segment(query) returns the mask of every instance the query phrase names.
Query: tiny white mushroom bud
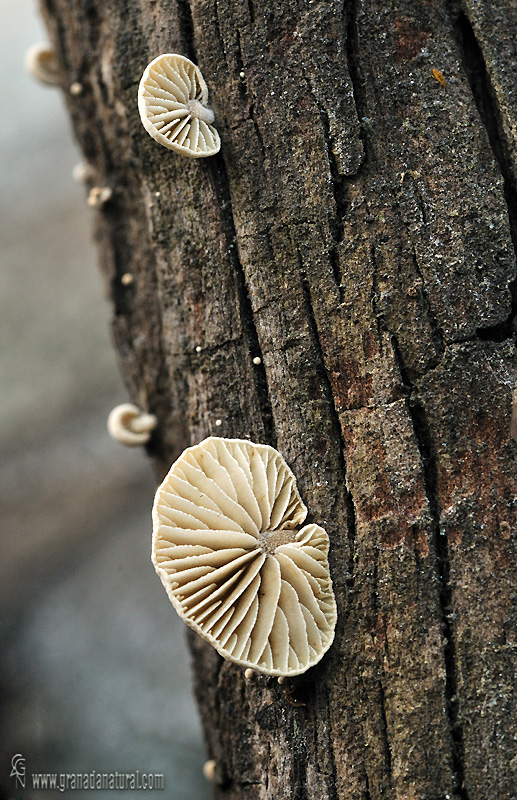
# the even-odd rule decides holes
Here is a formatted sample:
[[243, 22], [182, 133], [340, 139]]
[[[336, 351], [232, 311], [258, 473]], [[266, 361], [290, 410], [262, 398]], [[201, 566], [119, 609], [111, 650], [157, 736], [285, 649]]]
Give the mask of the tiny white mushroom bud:
[[186, 57], [176, 54], [163, 54], [151, 61], [144, 71], [138, 90], [138, 104], [140, 116], [145, 129], [154, 140], [166, 147], [184, 155], [194, 158], [208, 157], [218, 152], [220, 148], [220, 137], [214, 126], [214, 112], [207, 107], [208, 91], [205, 81], [198, 67]]
[[246, 78], [245, 77], [245, 75], [244, 71], [242, 71], [239, 73], [239, 77], [242, 79]]
[[113, 193], [111, 187], [93, 187], [90, 191], [87, 201], [88, 206], [95, 208], [102, 208], [112, 197]]
[[222, 420], [220, 419], [216, 419], [215, 422], [215, 426], [220, 427], [222, 424]]
[[71, 84], [69, 88], [69, 91], [72, 96], [79, 96], [83, 91], [83, 87], [81, 83], [76, 81]]
[[134, 281], [134, 276], [130, 273], [124, 273], [121, 278], [121, 283], [126, 286], [131, 285]]
[[92, 165], [84, 162], [80, 162], [75, 165], [72, 171], [72, 177], [76, 182], [84, 184], [89, 182], [93, 180], [95, 176], [95, 171]]
[[52, 86], [60, 85], [60, 70], [56, 52], [53, 46], [47, 43], [39, 43], [30, 47], [27, 51], [24, 58], [24, 66], [29, 75], [39, 82], [45, 85]]
[[278, 683], [280, 684], [284, 684], [286, 679], [285, 680], [285, 676], [282, 676], [278, 677]]
[[203, 773], [205, 777], [208, 781], [213, 783], [215, 779], [216, 762], [213, 758], [205, 762], [203, 766]]
[[248, 680], [252, 679], [255, 673], [253, 669], [249, 668], [247, 668], [244, 672], [245, 679]]
[[201, 346], [197, 345], [195, 349], [196, 353], [200, 353], [202, 350]]
[[261, 358], [257, 356], [253, 358], [253, 364], [256, 365], [260, 365], [262, 362]]
[[141, 411], [138, 407], [131, 404], [121, 404], [113, 409], [110, 413], [107, 424], [109, 434], [116, 441], [127, 446], [140, 446], [146, 444], [149, 440], [152, 432], [157, 424], [157, 420], [156, 416]]

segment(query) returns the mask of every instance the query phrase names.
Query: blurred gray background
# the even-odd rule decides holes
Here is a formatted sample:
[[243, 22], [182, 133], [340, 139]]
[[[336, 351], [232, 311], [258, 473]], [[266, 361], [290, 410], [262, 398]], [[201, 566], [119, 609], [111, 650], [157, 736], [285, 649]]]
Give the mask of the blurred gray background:
[[[87, 792], [93, 798], [161, 796], [178, 800], [205, 800], [210, 795], [201, 771], [205, 757], [197, 714], [192, 698], [184, 631], [150, 563], [151, 508], [155, 485], [143, 451], [128, 450], [108, 439], [106, 417], [113, 406], [127, 400], [109, 337], [110, 308], [102, 295], [102, 286], [90, 237], [90, 211], [86, 206], [84, 189], [73, 182], [70, 171], [80, 157], [74, 146], [60, 91], [35, 84], [22, 69], [23, 56], [29, 45], [46, 39], [34, 0], [0, 0], [0, 349], [0, 505], [1, 509], [0, 602], [0, 710], [2, 730], [0, 749], [0, 797], [49, 798], [84, 794], [31, 790], [31, 772], [164, 772], [165, 792]], [[25, 793], [9, 777], [12, 756], [18, 752], [26, 758], [27, 780]]]

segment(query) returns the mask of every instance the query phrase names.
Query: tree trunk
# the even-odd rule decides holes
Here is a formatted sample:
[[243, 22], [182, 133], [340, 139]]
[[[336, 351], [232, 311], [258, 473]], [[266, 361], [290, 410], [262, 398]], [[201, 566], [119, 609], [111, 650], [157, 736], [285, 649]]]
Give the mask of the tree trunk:
[[[319, 666], [283, 685], [265, 676], [246, 681], [240, 667], [222, 660], [210, 646], [191, 634], [196, 689], [210, 758], [217, 760], [215, 797], [248, 800], [441, 799], [500, 800], [517, 796], [515, 661], [516, 606], [517, 446], [510, 437], [512, 390], [517, 383], [515, 261], [517, 234], [517, 94], [515, 90], [516, 3], [512, 0], [465, 0], [461, 7], [448, 0], [160, 0], [41, 0], [46, 21], [62, 62], [63, 82], [77, 140], [96, 172], [96, 185], [113, 187], [113, 200], [95, 215], [102, 268], [114, 306], [114, 337], [131, 399], [159, 417], [159, 428], [148, 449], [160, 478], [183, 448], [211, 434], [252, 439], [277, 446], [293, 469], [312, 519], [326, 528], [331, 540], [330, 564], [340, 611], [335, 644]], [[223, 144], [216, 157], [192, 161], [160, 147], [143, 131], [136, 105], [137, 85], [147, 62], [164, 51], [182, 53], [201, 66]], [[74, 81], [84, 88], [77, 96], [67, 90]], [[120, 280], [125, 272], [135, 276], [130, 286]]]

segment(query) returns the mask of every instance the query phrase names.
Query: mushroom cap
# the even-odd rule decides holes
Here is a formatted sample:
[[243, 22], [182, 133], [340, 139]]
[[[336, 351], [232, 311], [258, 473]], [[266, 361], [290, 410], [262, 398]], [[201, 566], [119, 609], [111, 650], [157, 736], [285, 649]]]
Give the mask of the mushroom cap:
[[163, 54], [154, 59], [146, 68], [139, 85], [138, 96], [138, 107], [143, 125], [152, 138], [164, 146], [184, 155], [194, 158], [208, 157], [218, 152], [220, 148], [220, 137], [213, 124], [214, 114], [206, 105], [208, 97], [208, 89], [199, 68], [186, 57], [175, 54]]
[[152, 560], [173, 605], [181, 617], [226, 659], [268, 675], [289, 676], [301, 674], [317, 663], [333, 642], [337, 612], [327, 558], [330, 543], [326, 532], [315, 523], [301, 527], [307, 513], [296, 486], [295, 478], [282, 456], [272, 447], [243, 440], [209, 437], [198, 445], [188, 448], [173, 465], [157, 491], [153, 508], [153, 535]]
[[24, 65], [27, 72], [40, 83], [51, 86], [58, 85], [61, 81], [61, 76], [60, 67], [55, 49], [50, 43], [38, 43], [33, 45], [26, 51], [24, 59]]

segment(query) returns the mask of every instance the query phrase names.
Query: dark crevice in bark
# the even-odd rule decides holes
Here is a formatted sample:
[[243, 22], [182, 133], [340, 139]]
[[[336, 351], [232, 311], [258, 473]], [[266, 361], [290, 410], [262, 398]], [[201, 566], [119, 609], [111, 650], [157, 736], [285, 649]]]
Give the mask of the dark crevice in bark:
[[438, 502], [436, 454], [432, 448], [430, 432], [424, 408], [414, 393], [410, 398], [408, 407], [423, 464], [424, 478], [424, 488], [428, 501], [431, 515], [437, 561], [437, 571], [440, 584], [440, 602], [444, 640], [444, 662], [446, 674], [446, 692], [447, 710], [450, 726], [452, 742], [452, 765], [455, 790], [462, 800], [469, 800], [464, 784], [464, 767], [465, 759], [463, 729], [459, 719], [459, 711], [457, 695], [458, 685], [456, 650], [454, 636], [451, 623], [452, 611], [452, 595], [450, 585], [450, 564], [448, 542], [446, 536], [440, 532], [440, 511]]
[[[238, 90], [242, 100], [245, 101], [246, 97], [246, 81], [243, 58], [242, 55], [240, 31], [238, 28], [235, 33], [236, 54], [235, 55], [237, 71], [239, 75], [238, 84]], [[240, 76], [244, 74], [244, 78]]]
[[363, 157], [361, 163], [361, 169], [366, 164], [367, 156], [366, 137], [362, 121], [365, 116], [366, 100], [362, 86], [362, 79], [360, 73], [359, 44], [359, 39], [357, 21], [357, 0], [347, 0], [344, 4], [344, 29], [346, 37], [346, 47], [347, 61], [356, 111], [360, 124], [359, 135], [363, 148]]
[[434, 315], [426, 289], [426, 283], [421, 271], [415, 246], [413, 244], [412, 251], [412, 259], [415, 272], [422, 284], [421, 296], [430, 326], [432, 332], [432, 336], [437, 352], [437, 357], [430, 362], [427, 369], [433, 369], [440, 361], [445, 350], [445, 345], [443, 333]]
[[[392, 784], [392, 760], [391, 747], [389, 741], [386, 708], [386, 702], [385, 693], [381, 678], [383, 673], [382, 664], [382, 658], [380, 658], [377, 665], [379, 676], [377, 680], [378, 700], [378, 704], [380, 715], [380, 724], [377, 728], [382, 742], [382, 750], [384, 754], [386, 773], [390, 787]], [[371, 600], [372, 617], [376, 626], [382, 617], [379, 601], [379, 565], [376, 560], [373, 565]], [[389, 660], [389, 654], [387, 651], [387, 642], [385, 622], [383, 618], [385, 657]]]
[[329, 252], [329, 260], [334, 280], [338, 289], [340, 303], [344, 303], [344, 295], [342, 285], [342, 275], [341, 271], [338, 246], [334, 245]]
[[[460, 11], [455, 21], [455, 32], [463, 59], [465, 70], [481, 120], [486, 130], [489, 142], [504, 182], [504, 197], [507, 205], [510, 229], [514, 249], [517, 256], [517, 188], [510, 164], [507, 146], [494, 92], [491, 84], [483, 54], [470, 21], [464, 11]], [[510, 285], [512, 301], [511, 310], [507, 318], [498, 324], [476, 329], [480, 339], [499, 342], [509, 338], [514, 338], [516, 334], [515, 323], [517, 316], [517, 277]]]
[[365, 800], [371, 800], [371, 796], [370, 789], [369, 781], [367, 771], [365, 771], [364, 774], [365, 787], [364, 788]]
[[381, 730], [384, 748], [384, 752], [386, 761], [386, 767], [387, 775], [390, 786], [392, 785], [392, 760], [391, 747], [389, 741], [386, 711], [386, 705], [384, 689], [381, 682], [379, 680], [379, 692], [380, 704], [379, 702], [381, 717]]
[[340, 302], [343, 302], [342, 283], [342, 276], [339, 261], [339, 247], [343, 240], [344, 230], [344, 220], [347, 209], [345, 194], [344, 177], [340, 174], [332, 146], [332, 140], [328, 115], [325, 110], [320, 108], [320, 115], [326, 142], [335, 206], [335, 214], [329, 214], [329, 227], [334, 244], [329, 251], [329, 257], [334, 279], [339, 291]]
[[[391, 747], [389, 741], [386, 711], [386, 701], [384, 688], [379, 674], [378, 683], [378, 694], [380, 717], [381, 717], [379, 729], [382, 741], [382, 748], [384, 753], [386, 769], [389, 785], [392, 786], [392, 758]], [[384, 647], [386, 652], [386, 656], [389, 662], [389, 654], [387, 651], [387, 641], [385, 620], [382, 618], [380, 606], [378, 589], [379, 585], [379, 566], [377, 560], [373, 566], [372, 585], [371, 600], [372, 614], [377, 625], [380, 618], [382, 619], [384, 632]], [[382, 673], [382, 660], [378, 667], [380, 675]]]
[[436, 555], [436, 569], [440, 586], [439, 597], [444, 642], [445, 690], [447, 709], [452, 742], [451, 764], [456, 795], [463, 800], [469, 800], [464, 784], [464, 767], [465, 759], [463, 729], [459, 719], [459, 712], [457, 695], [458, 683], [454, 634], [451, 623], [452, 613], [452, 595], [450, 585], [450, 563], [447, 537], [440, 532], [440, 509], [438, 499], [437, 476], [437, 457], [432, 444], [431, 433], [423, 406], [409, 377], [396, 340], [392, 333], [392, 342], [396, 361], [403, 381], [410, 395], [407, 405], [423, 467], [423, 484], [429, 507], [431, 518], [431, 527]]
[[237, 277], [241, 323], [248, 347], [250, 360], [258, 356], [261, 360], [260, 364], [253, 366], [257, 394], [261, 408], [262, 419], [265, 433], [266, 443], [276, 447], [276, 435], [266, 373], [254, 319], [251, 302], [247, 288], [244, 270], [238, 254], [237, 242], [229, 184], [226, 168], [222, 156], [218, 154], [210, 159], [214, 187], [227, 237], [229, 258]]
[[[335, 282], [339, 292], [340, 302], [344, 301], [342, 285], [342, 275], [339, 254], [339, 248], [344, 238], [344, 221], [348, 208], [346, 185], [347, 177], [341, 174], [332, 146], [332, 138], [328, 113], [320, 107], [320, 112], [328, 156], [336, 213], [329, 220], [329, 225], [334, 244], [329, 251], [329, 258]], [[355, 0], [349, 0], [348, 4], [344, 3], [343, 9], [344, 17], [343, 27], [345, 36], [346, 56], [356, 111], [359, 120], [361, 120], [364, 103], [361, 96], [359, 73], [358, 46]], [[366, 153], [364, 132], [360, 123], [359, 137], [363, 146], [363, 159], [360, 166], [364, 166]], [[306, 77], [309, 90], [311, 91], [310, 83]]]
[[328, 116], [325, 110], [320, 108], [320, 114], [323, 126], [325, 137], [336, 209], [336, 215], [330, 219], [331, 234], [337, 246], [342, 242], [344, 231], [344, 219], [347, 209], [347, 205], [344, 190], [344, 178], [340, 173], [332, 147], [332, 137], [330, 131], [330, 124]]
[[[293, 781], [291, 797], [295, 800], [309, 800], [307, 781], [306, 768], [307, 754], [306, 749], [303, 745], [297, 747], [293, 761]], [[301, 739], [293, 735], [293, 740], [295, 744], [300, 743]]]
[[[314, 313], [309, 284], [305, 278], [303, 284], [304, 299], [311, 339], [317, 354], [320, 366], [319, 373], [323, 392], [329, 408], [332, 429], [335, 440], [340, 443], [339, 458], [340, 469], [346, 486], [346, 468], [345, 453], [346, 449], [338, 413], [335, 404], [331, 384], [325, 364], [324, 356], [319, 337], [317, 323]], [[349, 561], [347, 578], [349, 586], [353, 586], [354, 558], [356, 535], [356, 518], [354, 502], [351, 494], [347, 487], [345, 498], [349, 548]]]
[[253, 123], [256, 134], [263, 157], [265, 156], [265, 149], [264, 142], [254, 115], [254, 105], [250, 102], [249, 109], [249, 120]]
[[253, 24], [255, 21], [255, 13], [254, 4], [253, 0], [247, 0], [247, 4], [249, 13], [250, 21]]
[[501, 342], [511, 338], [517, 339], [517, 330], [514, 321], [517, 314], [517, 287], [514, 282], [512, 285], [512, 310], [505, 321], [494, 325], [476, 329], [477, 338], [484, 341]]
[[183, 55], [185, 55], [197, 64], [196, 50], [194, 42], [194, 27], [192, 13], [189, 0], [177, 0], [179, 25], [180, 31], [180, 37], [183, 48]]

